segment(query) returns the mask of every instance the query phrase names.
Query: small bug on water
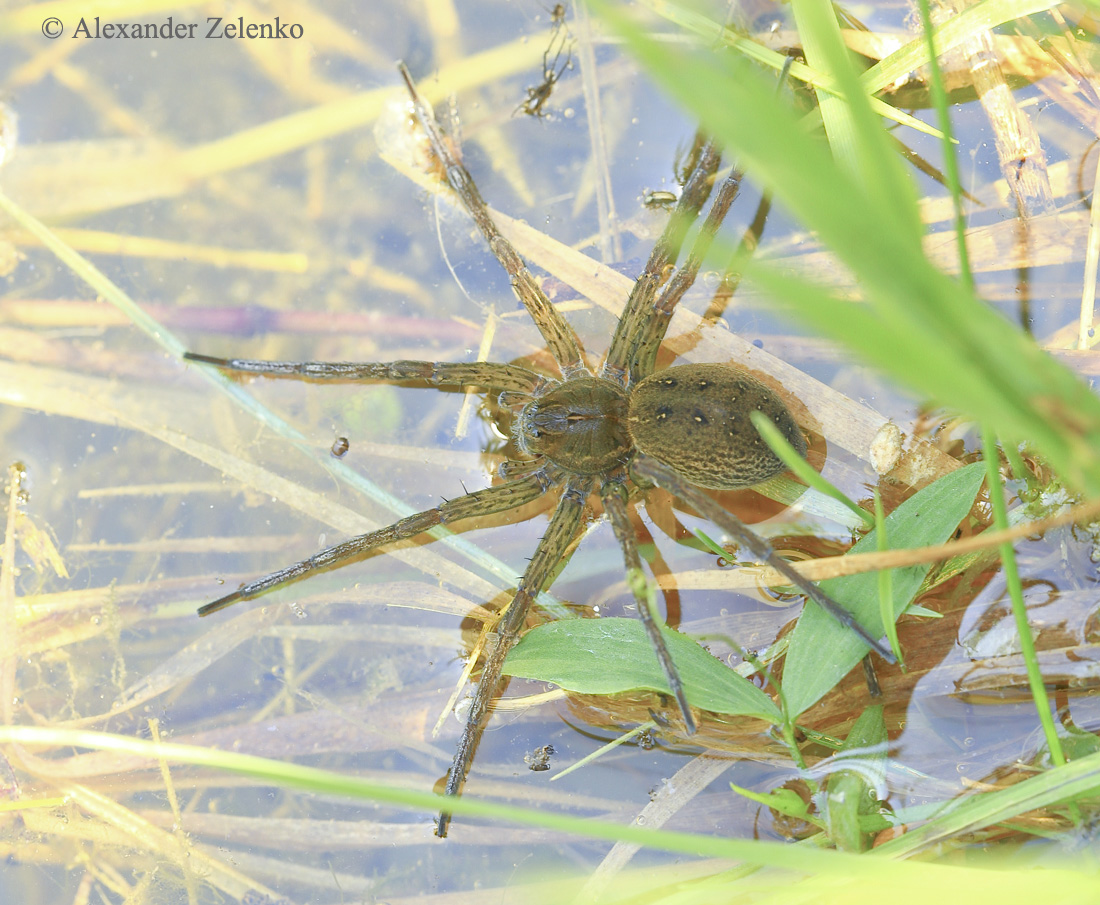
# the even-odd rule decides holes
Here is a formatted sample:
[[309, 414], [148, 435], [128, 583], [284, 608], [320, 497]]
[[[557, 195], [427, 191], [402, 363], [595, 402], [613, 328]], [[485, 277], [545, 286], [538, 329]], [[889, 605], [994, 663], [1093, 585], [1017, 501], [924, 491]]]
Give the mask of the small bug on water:
[[676, 195], [672, 192], [664, 190], [648, 191], [643, 197], [643, 205], [648, 208], [668, 208], [674, 205], [678, 199]]
[[539, 747], [524, 757], [524, 761], [532, 772], [544, 772], [550, 770], [550, 757], [556, 753], [553, 745], [545, 745]]

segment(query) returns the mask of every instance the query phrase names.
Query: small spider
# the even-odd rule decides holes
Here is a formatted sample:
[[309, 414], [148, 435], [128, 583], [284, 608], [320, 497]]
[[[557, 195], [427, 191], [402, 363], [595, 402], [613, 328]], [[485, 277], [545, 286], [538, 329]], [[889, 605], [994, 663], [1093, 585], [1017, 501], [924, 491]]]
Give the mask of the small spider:
[[[519, 408], [513, 433], [524, 458], [501, 466], [503, 482], [407, 517], [387, 527], [351, 539], [249, 583], [199, 609], [201, 617], [321, 571], [342, 566], [388, 544], [423, 534], [438, 525], [515, 509], [547, 493], [560, 491], [557, 506], [509, 605], [496, 625], [496, 643], [487, 654], [446, 784], [445, 795], [460, 794], [492, 703], [501, 687], [503, 662], [524, 628], [529, 609], [582, 527], [588, 497], [597, 493], [620, 546], [640, 614], [690, 735], [696, 723], [648, 600], [629, 512], [628, 482], [665, 488], [772, 566], [892, 663], [892, 655], [839, 605], [776, 556], [769, 545], [698, 488], [732, 489], [750, 486], [786, 470], [750, 424], [750, 412], [759, 411], [774, 422], [791, 445], [804, 455], [806, 440], [778, 395], [742, 370], [723, 364], [680, 364], [655, 373], [656, 357], [674, 308], [696, 277], [706, 247], [737, 193], [741, 176], [734, 171], [722, 184], [690, 256], [659, 294], [688, 228], [708, 199], [721, 154], [713, 142], [705, 143], [685, 181], [680, 201], [629, 297], [605, 359], [596, 373], [589, 369], [573, 329], [555, 309], [511, 244], [501, 235], [468, 171], [453, 153], [403, 63], [398, 66], [412, 100], [414, 112], [445, 172], [446, 180], [476, 224], [538, 328], [561, 373], [558, 380], [512, 364], [399, 361], [386, 363], [282, 362], [216, 358], [187, 352], [186, 358], [231, 371], [298, 379], [389, 382], [422, 381], [437, 387], [474, 387], [499, 392], [502, 406]], [[445, 810], [438, 818], [436, 834], [445, 837], [451, 816]]]
[[544, 109], [556, 85], [566, 70], [572, 68], [572, 38], [565, 23], [565, 9], [563, 4], [557, 4], [551, 12], [552, 30], [550, 40], [543, 55], [542, 66], [542, 81], [537, 85], [526, 89], [526, 97], [516, 108], [513, 115], [520, 112], [540, 119], [547, 115]]

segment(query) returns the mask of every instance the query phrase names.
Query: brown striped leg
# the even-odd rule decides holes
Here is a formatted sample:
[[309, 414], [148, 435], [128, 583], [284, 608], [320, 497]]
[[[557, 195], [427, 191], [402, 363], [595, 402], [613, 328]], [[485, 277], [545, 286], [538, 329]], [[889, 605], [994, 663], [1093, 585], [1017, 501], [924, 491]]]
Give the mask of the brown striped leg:
[[[594, 479], [586, 476], [570, 476], [546, 531], [541, 539], [517, 589], [516, 595], [496, 626], [496, 641], [486, 658], [448, 778], [445, 790], [447, 796], [459, 796], [469, 770], [487, 718], [489, 708], [501, 685], [501, 674], [505, 658], [518, 639], [530, 608], [579, 530], [586, 500], [593, 487]], [[446, 837], [451, 814], [444, 809], [437, 819], [436, 836]]]
[[665, 643], [658, 620], [650, 606], [648, 583], [643, 571], [632, 526], [629, 519], [625, 499], [625, 491], [621, 483], [606, 481], [600, 488], [601, 499], [623, 553], [627, 576], [627, 582], [635, 599], [639, 613], [651, 644], [683, 716], [687, 733], [693, 735], [697, 729], [677, 670]]
[[342, 543], [325, 549], [304, 560], [245, 584], [233, 592], [198, 609], [199, 616], [207, 616], [239, 601], [253, 599], [267, 592], [317, 573], [345, 565], [385, 545], [418, 535], [438, 525], [513, 509], [541, 496], [546, 490], [544, 474], [534, 474], [518, 480], [482, 490], [445, 502], [438, 507], [409, 516], [387, 527], [352, 538]]
[[430, 109], [418, 94], [408, 69], [403, 62], [398, 62], [398, 68], [409, 92], [417, 119], [428, 136], [433, 152], [444, 167], [448, 184], [458, 197], [489, 245], [490, 249], [511, 279], [512, 288], [533, 319], [564, 376], [582, 373], [586, 370], [580, 346], [573, 329], [552, 304], [510, 242], [503, 237], [490, 215], [487, 207], [469, 172], [456, 156], [440, 130]]
[[777, 570], [839, 622], [852, 630], [872, 649], [890, 663], [896, 662], [891, 650], [855, 620], [851, 614], [814, 584], [803, 577], [784, 560], [776, 555], [770, 544], [750, 530], [737, 518], [670, 468], [650, 457], [638, 455], [631, 464], [631, 473], [665, 489], [693, 508], [701, 515], [735, 538], [757, 558]]
[[544, 379], [536, 372], [517, 366], [485, 362], [449, 363], [403, 360], [391, 362], [374, 363], [306, 361], [302, 362], [220, 358], [187, 352], [184, 359], [213, 365], [223, 370], [254, 374], [265, 377], [323, 381], [377, 381], [384, 382], [421, 381], [433, 386], [451, 386], [474, 387], [530, 393]]

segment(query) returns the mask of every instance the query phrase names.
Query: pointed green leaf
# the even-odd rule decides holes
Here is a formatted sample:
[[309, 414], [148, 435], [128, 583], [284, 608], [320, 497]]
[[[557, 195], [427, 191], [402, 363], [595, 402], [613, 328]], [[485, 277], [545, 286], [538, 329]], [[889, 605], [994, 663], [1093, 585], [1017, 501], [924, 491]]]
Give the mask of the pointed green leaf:
[[872, 705], [865, 710], [855, 722], [841, 750], [831, 763], [834, 768], [847, 761], [853, 764], [853, 768], [837, 770], [830, 775], [827, 787], [826, 821], [830, 838], [839, 849], [849, 851], [864, 851], [869, 841], [859, 819], [874, 810], [872, 806], [877, 800], [876, 789], [885, 787], [886, 754], [885, 745], [887, 738], [882, 705]]
[[[833, 688], [867, 652], [867, 645], [812, 603], [805, 608], [791, 637], [785, 664], [782, 684], [792, 718], [806, 710]], [[903, 549], [945, 543], [969, 511], [984, 477], [984, 463], [974, 463], [949, 474], [920, 491], [893, 511], [886, 520], [890, 549]], [[879, 610], [877, 574], [873, 572], [821, 581], [821, 588], [846, 608], [875, 636], [881, 634], [882, 626]], [[929, 564], [892, 569], [893, 612], [901, 613], [912, 600], [929, 569]], [[874, 552], [878, 543], [873, 530], [859, 541], [850, 552]]]
[[[504, 674], [554, 683], [570, 691], [586, 694], [611, 694], [643, 689], [670, 694], [670, 688], [639, 620], [625, 618], [563, 620], [545, 624], [529, 631], [509, 654], [504, 665]], [[665, 628], [665, 639], [684, 686], [688, 700], [694, 707], [719, 713], [752, 716], [774, 722], [780, 719], [779, 709], [765, 693], [680, 633]]]

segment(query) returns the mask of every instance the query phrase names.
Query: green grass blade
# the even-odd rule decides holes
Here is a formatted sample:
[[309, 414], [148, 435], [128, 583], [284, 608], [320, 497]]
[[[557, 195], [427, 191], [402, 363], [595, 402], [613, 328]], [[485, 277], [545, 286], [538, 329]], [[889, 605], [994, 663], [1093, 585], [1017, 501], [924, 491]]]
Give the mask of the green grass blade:
[[839, 502], [858, 517], [861, 522], [867, 527], [873, 528], [875, 523], [874, 517], [828, 481], [798, 454], [770, 419], [755, 411], [750, 413], [752, 423], [770, 448], [797, 477], [820, 493]]
[[[1022, 333], [930, 263], [914, 233], [907, 206], [892, 204], [893, 196], [868, 191], [832, 160], [828, 148], [801, 129], [797, 114], [774, 96], [774, 87], [743, 60], [654, 42], [621, 8], [603, 5], [604, 13], [669, 92], [737, 155], [751, 178], [768, 190], [823, 240], [851, 270], [866, 296], [864, 304], [838, 299], [819, 287], [752, 260], [742, 265], [752, 279], [820, 331], [843, 342], [899, 380], [941, 404], [982, 415], [1007, 442], [1032, 441], [1071, 485], [1095, 494], [1100, 492], [1100, 402], [1072, 372], [1055, 362]], [[953, 364], [949, 373], [929, 362], [930, 354]]]
[[[1003, 543], [999, 548], [1021, 652], [1025, 665], [1030, 691], [1052, 760], [1055, 765], [1064, 765], [1066, 761], [1052, 715], [1052, 707], [1040, 669], [1034, 639], [1028, 619], [1027, 607], [1023, 597], [1023, 589], [1012, 543]], [[1000, 474], [996, 437], [990, 429], [983, 425], [982, 442], [995, 529], [1002, 530], [1008, 528], [1008, 516]]]
[[[896, 620], [898, 615], [894, 608], [891, 570], [883, 569], [878, 572], [878, 592], [880, 617], [891, 648], [900, 665], [904, 670], [904, 658], [897, 632]], [[874, 497], [875, 514], [874, 519], [878, 553], [889, 550], [889, 532], [887, 527], [885, 513], [880, 492], [876, 486]]]
[[[832, 96], [840, 96], [840, 88], [831, 76], [766, 47], [752, 39], [744, 37], [706, 16], [677, 3], [666, 0], [646, 0], [646, 4], [658, 14], [709, 41], [720, 41], [746, 58], [768, 67], [779, 73], [786, 69], [790, 76]], [[869, 97], [869, 103], [876, 114], [922, 133], [942, 137], [937, 130], [920, 120], [874, 97]]]
[[[1025, 901], [1030, 896], [1052, 901], [1095, 901], [1100, 885], [1095, 874], [1068, 870], [987, 870], [898, 859], [952, 833], [978, 829], [1040, 807], [1100, 792], [1100, 754], [1093, 754], [1005, 789], [953, 804], [943, 816], [877, 848], [870, 857], [781, 842], [735, 840], [617, 824], [499, 804], [467, 796], [446, 802], [456, 815], [484, 817], [555, 830], [589, 838], [626, 842], [661, 850], [777, 868], [800, 877], [812, 875], [828, 878], [825, 890], [816, 887], [812, 876], [799, 891], [829, 893], [818, 901], [836, 900], [837, 883], [853, 883], [853, 889], [845, 891], [843, 901], [857, 901], [849, 894], [875, 882], [877, 890], [892, 890], [891, 902], [924, 902], [935, 895], [957, 897], [961, 890], [974, 891], [971, 902]], [[248, 777], [259, 782], [349, 800], [368, 800], [435, 813], [443, 800], [438, 795], [245, 754], [133, 738], [92, 731], [19, 726], [0, 726], [0, 743], [32, 747], [83, 748], [124, 753], [158, 761], [206, 767]], [[732, 900], [740, 886], [731, 885], [711, 891], [706, 901]], [[898, 893], [908, 888], [920, 893], [920, 898], [905, 898]], [[777, 888], [790, 890], [790, 877], [782, 879]]]

